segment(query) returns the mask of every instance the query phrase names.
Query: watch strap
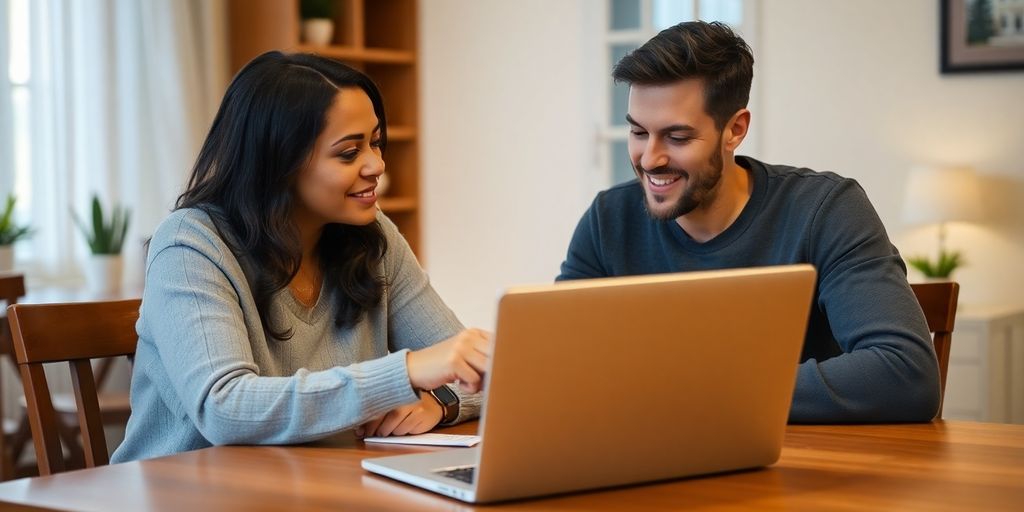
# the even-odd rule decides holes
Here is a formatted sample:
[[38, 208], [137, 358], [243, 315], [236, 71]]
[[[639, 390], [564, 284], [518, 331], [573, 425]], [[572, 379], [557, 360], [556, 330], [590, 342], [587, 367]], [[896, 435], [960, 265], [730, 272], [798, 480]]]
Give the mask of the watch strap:
[[443, 414], [439, 425], [448, 425], [453, 423], [458, 418], [459, 412], [459, 400], [457, 395], [446, 386], [443, 386], [439, 388], [427, 391], [438, 403], [441, 406]]

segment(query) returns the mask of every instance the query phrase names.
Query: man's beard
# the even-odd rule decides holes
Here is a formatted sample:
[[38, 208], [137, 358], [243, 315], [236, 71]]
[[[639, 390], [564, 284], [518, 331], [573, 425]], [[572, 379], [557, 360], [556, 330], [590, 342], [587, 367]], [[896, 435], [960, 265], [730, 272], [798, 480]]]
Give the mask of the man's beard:
[[[650, 170], [649, 174], [660, 175], [672, 175], [684, 177], [687, 181], [685, 188], [673, 207], [663, 213], [655, 211], [650, 203], [652, 201], [659, 204], [665, 202], [668, 198], [656, 194], [652, 197], [645, 195], [644, 205], [649, 216], [659, 220], [672, 220], [687, 214], [714, 198], [716, 188], [721, 179], [724, 167], [720, 149], [721, 135], [718, 146], [709, 159], [708, 164], [710, 172], [704, 173], [695, 178], [687, 171], [666, 166]], [[641, 181], [646, 179], [647, 170], [636, 164], [633, 168]]]

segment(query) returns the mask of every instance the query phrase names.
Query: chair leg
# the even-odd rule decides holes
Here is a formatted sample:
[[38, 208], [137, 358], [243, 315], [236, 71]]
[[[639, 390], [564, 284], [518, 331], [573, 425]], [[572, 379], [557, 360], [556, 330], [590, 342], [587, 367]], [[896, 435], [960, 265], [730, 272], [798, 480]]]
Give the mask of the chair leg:
[[5, 438], [0, 441], [0, 462], [0, 481], [6, 481], [14, 478], [14, 466], [10, 454], [10, 448], [8, 444], [7, 436], [2, 432], [0, 432], [0, 437]]
[[23, 454], [26, 446], [30, 444], [31, 440], [31, 427], [27, 415], [23, 415], [16, 430], [12, 434], [9, 438], [9, 450], [12, 466], [16, 469]]
[[65, 459], [65, 470], [80, 469], [85, 468], [85, 457], [83, 448], [80, 439], [80, 430], [77, 425], [71, 425], [64, 421], [58, 421], [58, 431], [62, 444], [66, 450]]

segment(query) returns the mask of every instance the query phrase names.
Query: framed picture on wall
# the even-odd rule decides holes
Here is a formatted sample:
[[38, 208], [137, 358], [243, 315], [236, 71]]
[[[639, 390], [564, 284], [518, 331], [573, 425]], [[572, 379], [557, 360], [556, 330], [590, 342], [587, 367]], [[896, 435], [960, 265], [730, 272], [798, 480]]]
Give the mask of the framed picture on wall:
[[940, 0], [940, 23], [941, 73], [951, 73], [1024, 69], [1024, 0]]

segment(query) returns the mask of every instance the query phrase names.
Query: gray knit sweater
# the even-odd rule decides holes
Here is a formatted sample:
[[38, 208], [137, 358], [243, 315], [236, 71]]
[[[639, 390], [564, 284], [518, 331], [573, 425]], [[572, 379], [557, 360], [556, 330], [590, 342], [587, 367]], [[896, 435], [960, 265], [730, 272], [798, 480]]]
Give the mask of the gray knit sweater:
[[[353, 326], [338, 328], [333, 324], [334, 298], [322, 289], [318, 302], [310, 309], [297, 302], [286, 288], [274, 297], [270, 313], [275, 327], [288, 326], [292, 331], [291, 340], [276, 341], [264, 332], [247, 277], [255, 272], [233, 255], [205, 212], [185, 208], [171, 214], [159, 227], [150, 244], [143, 301], [137, 328], [139, 339], [131, 386], [131, 413], [125, 439], [112, 456], [112, 462], [137, 460], [222, 444], [288, 444], [314, 440], [350, 428], [419, 398], [410, 385], [406, 364], [406, 353], [444, 340], [463, 329], [454, 313], [440, 300], [398, 229], [382, 214], [377, 215], [387, 237], [388, 247], [382, 270], [388, 284], [382, 303]], [[479, 395], [461, 395], [460, 421], [479, 414]]]

